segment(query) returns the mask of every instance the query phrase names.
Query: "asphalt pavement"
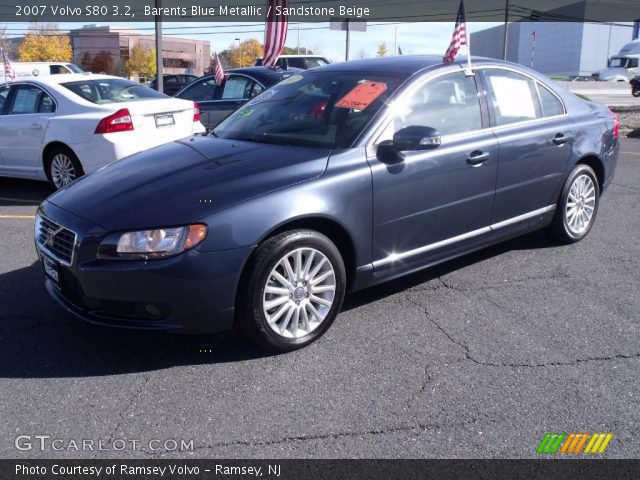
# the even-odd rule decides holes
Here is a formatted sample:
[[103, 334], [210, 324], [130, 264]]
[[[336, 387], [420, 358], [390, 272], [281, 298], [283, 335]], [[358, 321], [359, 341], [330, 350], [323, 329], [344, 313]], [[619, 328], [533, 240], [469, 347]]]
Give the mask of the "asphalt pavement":
[[[64, 312], [47, 296], [32, 240], [35, 205], [50, 192], [45, 184], [0, 178], [0, 458], [159, 457], [275, 458], [536, 457], [536, 447], [546, 432], [613, 432], [605, 457], [640, 457], [640, 215], [640, 140], [624, 139], [615, 181], [603, 198], [595, 227], [584, 241], [572, 246], [556, 245], [540, 231], [393, 282], [349, 296], [335, 324], [322, 339], [306, 349], [285, 355], [265, 355], [241, 337], [196, 337], [106, 329], [88, 325]], [[35, 435], [49, 435], [43, 451]], [[93, 450], [82, 445], [82, 440], [93, 440]], [[186, 444], [181, 452], [172, 441]]]

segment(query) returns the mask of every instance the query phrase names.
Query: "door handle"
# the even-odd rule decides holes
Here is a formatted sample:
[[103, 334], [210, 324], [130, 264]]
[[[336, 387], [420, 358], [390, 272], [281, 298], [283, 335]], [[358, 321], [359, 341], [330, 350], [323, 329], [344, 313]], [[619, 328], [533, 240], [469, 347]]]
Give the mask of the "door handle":
[[31, 129], [36, 130], [41, 130], [43, 128], [41, 124], [36, 123], [32, 123], [30, 127]]
[[559, 133], [554, 137], [553, 142], [554, 144], [558, 145], [562, 145], [568, 141], [570, 137], [563, 135], [565, 134]]
[[477, 151], [473, 151], [466, 157], [467, 163], [474, 166], [479, 166], [483, 163], [489, 158], [490, 154], [487, 152]]

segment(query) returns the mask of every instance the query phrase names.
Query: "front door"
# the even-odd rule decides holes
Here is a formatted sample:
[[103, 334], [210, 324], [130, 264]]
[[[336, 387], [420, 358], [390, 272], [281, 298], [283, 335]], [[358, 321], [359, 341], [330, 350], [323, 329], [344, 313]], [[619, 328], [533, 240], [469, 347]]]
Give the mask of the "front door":
[[442, 248], [488, 232], [494, 198], [497, 169], [497, 141], [492, 132], [484, 127], [488, 125], [478, 94], [475, 77], [460, 71], [433, 78], [394, 102], [392, 109], [395, 113], [388, 126], [376, 143], [391, 139], [395, 131], [408, 126], [434, 127], [441, 135], [441, 145], [433, 150], [404, 152], [400, 155], [405, 158], [400, 163], [390, 163], [378, 157], [369, 159], [373, 177], [374, 231], [373, 259], [376, 271], [383, 271], [389, 268], [405, 268], [413, 262], [423, 263], [429, 256], [442, 253]]
[[5, 109], [5, 114], [0, 116], [0, 141], [5, 171], [24, 176], [32, 175], [43, 169], [41, 155], [44, 136], [50, 119], [55, 113], [55, 103], [49, 95], [37, 86], [26, 84], [13, 86], [8, 101], [8, 105]]

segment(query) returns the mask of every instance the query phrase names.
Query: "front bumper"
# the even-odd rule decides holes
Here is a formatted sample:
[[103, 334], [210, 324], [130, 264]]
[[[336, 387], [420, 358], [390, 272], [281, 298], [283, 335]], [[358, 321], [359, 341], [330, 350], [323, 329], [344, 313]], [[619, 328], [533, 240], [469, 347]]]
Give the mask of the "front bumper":
[[[73, 260], [69, 266], [57, 262], [58, 282], [46, 277], [46, 287], [51, 296], [66, 309], [78, 317], [95, 324], [127, 328], [176, 331], [186, 333], [215, 333], [233, 329], [236, 289], [242, 269], [253, 248], [234, 249], [222, 252], [200, 252], [195, 249], [174, 257], [149, 261], [111, 260], [96, 260], [95, 253], [100, 240], [107, 233], [102, 229], [45, 201], [40, 211], [47, 218], [74, 231], [77, 236]], [[46, 249], [37, 244], [38, 255], [47, 255]]]

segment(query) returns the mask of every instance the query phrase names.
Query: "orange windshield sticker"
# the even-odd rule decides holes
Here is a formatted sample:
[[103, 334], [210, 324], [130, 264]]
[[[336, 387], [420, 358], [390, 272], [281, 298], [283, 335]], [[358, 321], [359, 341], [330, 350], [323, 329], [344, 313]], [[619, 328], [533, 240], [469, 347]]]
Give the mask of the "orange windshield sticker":
[[381, 94], [385, 92], [387, 88], [387, 84], [380, 82], [366, 81], [357, 85], [351, 90], [334, 105], [337, 107], [347, 108], [361, 110], [365, 109], [378, 98]]

